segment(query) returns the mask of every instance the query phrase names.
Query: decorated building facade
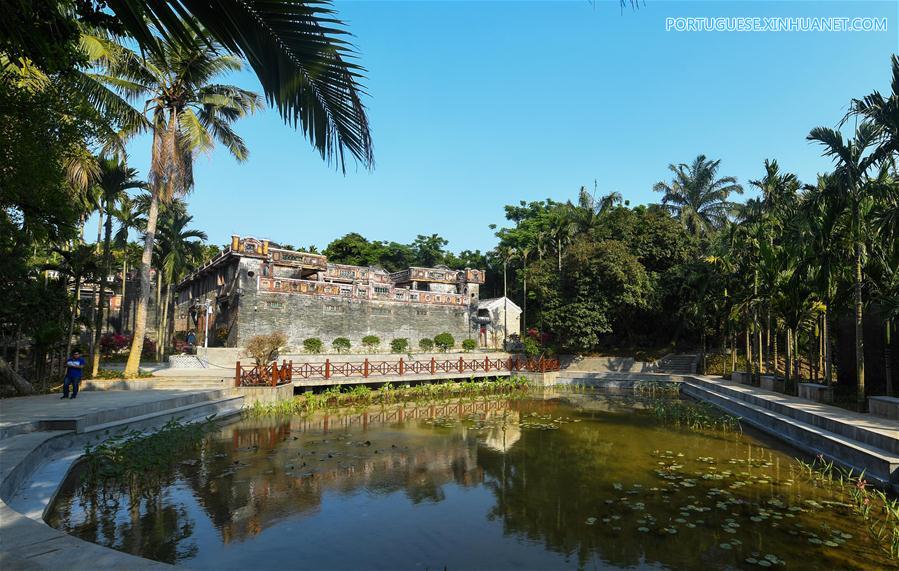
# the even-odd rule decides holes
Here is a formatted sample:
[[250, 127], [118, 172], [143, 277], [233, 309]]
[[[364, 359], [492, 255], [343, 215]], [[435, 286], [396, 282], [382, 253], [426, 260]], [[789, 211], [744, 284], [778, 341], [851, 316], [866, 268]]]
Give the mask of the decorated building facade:
[[421, 338], [432, 338], [441, 332], [449, 332], [458, 340], [477, 339], [485, 318], [478, 315], [479, 286], [484, 283], [485, 271], [478, 269], [452, 270], [446, 267], [426, 268], [414, 267], [391, 273], [379, 268], [330, 263], [323, 255], [284, 249], [269, 241], [234, 235], [230, 244], [220, 255], [185, 279], [176, 288], [174, 323], [176, 332], [195, 331], [199, 343], [203, 342], [203, 332], [208, 330], [210, 346], [243, 347], [253, 336], [280, 331], [286, 333], [290, 347], [300, 347], [306, 338], [320, 338], [328, 348], [336, 337], [347, 337], [356, 348], [365, 336], [374, 335], [382, 339], [382, 349], [394, 338], [407, 338], [414, 348]]

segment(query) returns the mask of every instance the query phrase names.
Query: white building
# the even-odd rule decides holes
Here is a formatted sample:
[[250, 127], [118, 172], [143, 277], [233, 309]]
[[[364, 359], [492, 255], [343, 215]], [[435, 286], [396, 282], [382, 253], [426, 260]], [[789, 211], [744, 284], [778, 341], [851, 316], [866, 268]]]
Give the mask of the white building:
[[500, 298], [480, 299], [478, 303], [477, 321], [479, 328], [479, 346], [497, 349], [502, 348], [504, 339], [514, 334], [521, 334], [521, 308], [511, 300], [505, 297]]

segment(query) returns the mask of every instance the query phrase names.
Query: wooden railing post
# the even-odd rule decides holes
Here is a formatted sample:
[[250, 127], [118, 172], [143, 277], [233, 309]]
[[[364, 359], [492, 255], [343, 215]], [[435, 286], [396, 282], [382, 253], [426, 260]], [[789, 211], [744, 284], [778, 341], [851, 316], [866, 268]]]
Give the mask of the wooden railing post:
[[436, 374], [436, 362], [434, 357], [432, 357], [431, 359], [430, 368], [431, 375]]
[[241, 385], [241, 364], [239, 360], [236, 364], [235, 386], [235, 387], [239, 388]]
[[485, 372], [489, 372], [490, 364], [489, 356], [485, 356], [484, 369]]
[[399, 367], [398, 371], [400, 376], [404, 375], [404, 361], [402, 357], [399, 360]]
[[291, 359], [288, 363], [288, 380], [292, 382], [293, 364], [292, 360]]
[[271, 366], [271, 385], [274, 387], [277, 387], [278, 373], [279, 368], [277, 362], [273, 362], [270, 366]]
[[363, 377], [366, 378], [369, 376], [369, 361], [367, 357], [364, 360], [363, 373]]
[[545, 373], [546, 371], [545, 362], [543, 357], [541, 355], [540, 360], [540, 369], [541, 373]]
[[460, 356], [459, 361], [459, 372], [460, 374], [463, 372], [463, 368], [464, 362], [463, 357]]
[[324, 376], [326, 380], [330, 379], [330, 372], [331, 368], [330, 363], [330, 359], [326, 359], [325, 363]]

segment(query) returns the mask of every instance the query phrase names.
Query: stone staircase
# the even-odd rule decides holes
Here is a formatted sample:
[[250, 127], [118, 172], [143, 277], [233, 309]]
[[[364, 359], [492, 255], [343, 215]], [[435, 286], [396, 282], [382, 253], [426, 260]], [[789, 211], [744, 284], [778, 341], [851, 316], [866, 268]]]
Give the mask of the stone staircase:
[[865, 414], [860, 414], [817, 403], [709, 377], [685, 376], [681, 388], [682, 393], [702, 401], [708, 402], [733, 415], [740, 417], [743, 422], [775, 436], [804, 450], [820, 454], [856, 472], [865, 471], [867, 478], [899, 490], [899, 424]]
[[658, 372], [678, 374], [696, 374], [699, 360], [699, 354], [668, 354], [659, 360], [657, 367]]

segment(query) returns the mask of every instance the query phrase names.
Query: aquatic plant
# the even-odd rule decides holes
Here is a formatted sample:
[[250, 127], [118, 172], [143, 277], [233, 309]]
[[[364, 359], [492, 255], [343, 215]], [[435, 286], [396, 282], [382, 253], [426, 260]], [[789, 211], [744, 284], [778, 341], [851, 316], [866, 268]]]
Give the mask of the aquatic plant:
[[894, 559], [899, 560], [899, 499], [892, 498], [883, 491], [872, 487], [864, 476], [864, 472], [857, 473], [837, 466], [820, 455], [810, 463], [797, 459], [801, 472], [809, 481], [837, 492], [851, 500], [846, 503], [854, 513], [862, 517], [867, 526], [867, 530], [873, 540], [885, 550]]
[[680, 383], [668, 381], [636, 381], [633, 386], [633, 390], [636, 395], [656, 397], [657, 396], [678, 396], [680, 392]]
[[668, 398], [656, 398], [651, 403], [651, 409], [654, 415], [662, 421], [680, 426], [684, 426], [693, 430], [717, 430], [726, 431], [741, 430], [739, 418], [719, 411], [711, 405], [704, 403], [691, 403], [680, 400]]
[[169, 479], [174, 465], [180, 461], [186, 452], [194, 451], [201, 447], [205, 436], [214, 425], [214, 414], [201, 422], [183, 423], [178, 419], [172, 419], [159, 429], [148, 433], [135, 430], [123, 431], [96, 445], [86, 445], [83, 458], [82, 487], [87, 492], [104, 492], [115, 489], [126, 489], [132, 494], [139, 494]]
[[282, 416], [296, 414], [310, 414], [320, 410], [349, 406], [381, 405], [394, 403], [430, 401], [454, 397], [472, 397], [501, 394], [510, 395], [526, 393], [527, 381], [524, 377], [511, 376], [488, 380], [475, 380], [435, 383], [426, 383], [414, 386], [397, 386], [386, 383], [376, 390], [360, 385], [349, 388], [336, 385], [320, 393], [307, 392], [290, 400], [272, 404], [257, 403], [246, 411], [249, 416]]

